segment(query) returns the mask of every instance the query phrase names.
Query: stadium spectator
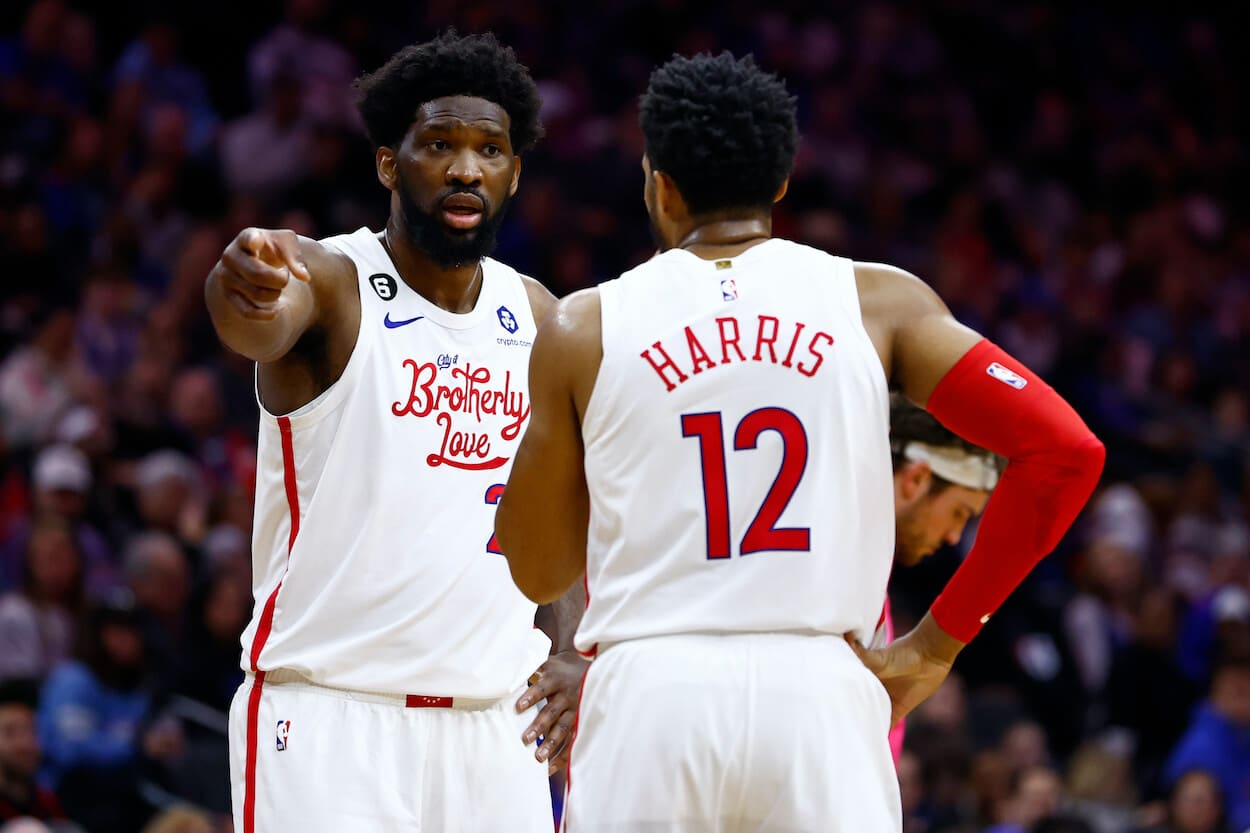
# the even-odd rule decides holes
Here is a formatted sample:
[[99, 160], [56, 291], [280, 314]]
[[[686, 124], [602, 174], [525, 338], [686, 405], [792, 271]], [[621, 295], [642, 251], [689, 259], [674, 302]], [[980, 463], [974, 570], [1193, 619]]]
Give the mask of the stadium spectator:
[[59, 520], [48, 518], [37, 523], [28, 537], [19, 590], [0, 596], [0, 679], [22, 678], [41, 679], [57, 664], [70, 656], [74, 637], [83, 609], [83, 581], [82, 558], [70, 529]]
[[1190, 769], [1204, 769], [1219, 777], [1221, 791], [1228, 801], [1228, 816], [1235, 831], [1250, 828], [1250, 660], [1243, 658], [1227, 659], [1218, 666], [1213, 676], [1208, 700], [1199, 707], [1192, 722], [1169, 759], [1164, 773], [1168, 783], [1175, 783]]
[[65, 815], [55, 794], [38, 783], [36, 776], [40, 766], [42, 754], [36, 728], [37, 685], [29, 681], [15, 681], [0, 684], [0, 822], [7, 822], [22, 818], [31, 818], [45, 820], [64, 819]]

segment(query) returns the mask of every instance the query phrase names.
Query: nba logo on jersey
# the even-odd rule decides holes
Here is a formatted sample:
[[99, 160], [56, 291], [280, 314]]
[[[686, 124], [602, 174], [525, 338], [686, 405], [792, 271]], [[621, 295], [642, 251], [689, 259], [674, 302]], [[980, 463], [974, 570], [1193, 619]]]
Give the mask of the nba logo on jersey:
[[722, 296], [724, 301], [733, 301], [738, 299], [738, 292], [736, 286], [736, 282], [731, 278], [726, 278], [721, 281]]
[[512, 335], [519, 329], [519, 324], [509, 309], [505, 305], [498, 308], [497, 313], [501, 326]]
[[987, 368], [988, 375], [1018, 390], [1023, 389], [1027, 384], [1027, 380], [1022, 377], [1018, 374], [997, 362], [993, 362]]
[[287, 747], [287, 741], [291, 724], [289, 720], [285, 721], [279, 720], [277, 724], [276, 745], [277, 751], [285, 751]]

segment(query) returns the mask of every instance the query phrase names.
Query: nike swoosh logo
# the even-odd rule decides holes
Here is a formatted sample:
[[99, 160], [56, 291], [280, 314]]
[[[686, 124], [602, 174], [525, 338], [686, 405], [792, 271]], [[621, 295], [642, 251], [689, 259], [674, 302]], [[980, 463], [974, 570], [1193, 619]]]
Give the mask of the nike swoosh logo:
[[405, 326], [423, 318], [425, 316], [417, 316], [410, 319], [398, 321], [392, 321], [389, 317], [389, 311], [384, 318], [384, 324], [386, 328], [393, 329]]

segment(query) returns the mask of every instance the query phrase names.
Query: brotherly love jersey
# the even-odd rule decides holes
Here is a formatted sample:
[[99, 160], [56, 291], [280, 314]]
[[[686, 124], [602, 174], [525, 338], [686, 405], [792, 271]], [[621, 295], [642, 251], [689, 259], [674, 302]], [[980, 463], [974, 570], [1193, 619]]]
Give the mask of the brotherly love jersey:
[[404, 284], [374, 232], [366, 228], [322, 241], [355, 261], [361, 305], [360, 331], [342, 377], [314, 401], [285, 416], [272, 416], [262, 407], [253, 551], [255, 612], [243, 639], [246, 670], [289, 669], [325, 686], [375, 692], [482, 698], [501, 697], [518, 687], [547, 656], [550, 640], [532, 626], [536, 607], [518, 592], [493, 538], [494, 514], [530, 412], [528, 365], [535, 324], [523, 281], [509, 266], [484, 258], [481, 293], [472, 312], [457, 315], [437, 307]]

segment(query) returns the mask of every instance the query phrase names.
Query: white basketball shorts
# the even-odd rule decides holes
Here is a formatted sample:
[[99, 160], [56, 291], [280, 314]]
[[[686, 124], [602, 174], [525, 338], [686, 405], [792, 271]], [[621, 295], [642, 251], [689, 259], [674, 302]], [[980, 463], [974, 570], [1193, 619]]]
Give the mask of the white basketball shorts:
[[473, 833], [551, 833], [554, 824], [546, 768], [521, 741], [522, 732], [537, 713], [537, 706], [517, 715], [514, 704], [522, 691], [498, 701], [454, 701], [453, 707], [433, 706], [444, 698], [411, 698], [344, 691], [312, 685], [284, 672], [272, 672], [259, 687], [250, 673], [233, 700], [230, 716], [230, 742], [233, 814], [235, 833]]
[[566, 833], [897, 833], [902, 829], [900, 795], [888, 744], [890, 702], [883, 687], [839, 637], [780, 634], [678, 635], [623, 642], [599, 652], [585, 680], [568, 778], [564, 820]]

